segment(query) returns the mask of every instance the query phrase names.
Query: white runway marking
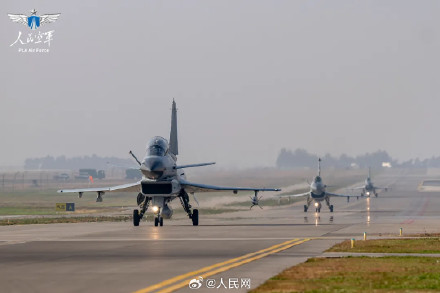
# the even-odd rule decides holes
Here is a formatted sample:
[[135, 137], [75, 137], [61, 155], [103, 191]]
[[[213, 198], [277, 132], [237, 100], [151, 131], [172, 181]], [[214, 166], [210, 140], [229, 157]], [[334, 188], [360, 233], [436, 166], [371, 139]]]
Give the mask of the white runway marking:
[[9, 244], [16, 244], [30, 242], [91, 242], [113, 242], [136, 241], [250, 241], [254, 240], [258, 241], [265, 240], [291, 240], [293, 237], [284, 237], [280, 238], [205, 238], [207, 239], [201, 238], [175, 238], [153, 239], [149, 239], [127, 238], [98, 238], [76, 239], [38, 239], [26, 241], [3, 240], [6, 243], [0, 243], [0, 245]]

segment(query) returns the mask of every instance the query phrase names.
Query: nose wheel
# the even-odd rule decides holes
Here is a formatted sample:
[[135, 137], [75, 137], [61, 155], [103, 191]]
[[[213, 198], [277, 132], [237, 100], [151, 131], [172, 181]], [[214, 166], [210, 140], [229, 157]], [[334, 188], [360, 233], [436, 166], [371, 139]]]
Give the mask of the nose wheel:
[[163, 217], [159, 216], [155, 217], [154, 225], [157, 227], [158, 226], [163, 226]]

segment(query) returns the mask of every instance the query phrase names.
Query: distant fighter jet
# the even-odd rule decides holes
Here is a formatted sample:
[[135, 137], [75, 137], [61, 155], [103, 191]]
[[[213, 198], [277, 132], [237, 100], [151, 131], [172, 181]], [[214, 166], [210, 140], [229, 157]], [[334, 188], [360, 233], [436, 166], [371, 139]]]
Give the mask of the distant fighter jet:
[[330, 205], [330, 197], [346, 197], [347, 199], [350, 197], [358, 197], [351, 195], [345, 195], [330, 193], [325, 190], [327, 186], [323, 182], [321, 175], [321, 160], [319, 157], [318, 162], [318, 175], [314, 177], [313, 181], [310, 185], [310, 191], [305, 193], [292, 195], [287, 195], [289, 196], [298, 197], [303, 196], [307, 196], [307, 203], [304, 207], [304, 212], [307, 212], [310, 205], [314, 202], [315, 211], [320, 212], [322, 207], [321, 202], [325, 200], [325, 202], [329, 208], [330, 212], [333, 212], [333, 205]]
[[378, 195], [377, 190], [381, 190], [388, 191], [388, 188], [374, 186], [374, 185], [371, 179], [371, 171], [369, 167], [368, 172], [368, 176], [365, 181], [364, 185], [362, 186], [351, 188], [349, 189], [352, 190], [362, 190], [361, 192], [361, 196], [366, 196], [371, 197], [369, 196], [374, 195], [376, 198]]
[[188, 192], [194, 195], [195, 192], [221, 191], [232, 191], [236, 194], [239, 191], [254, 191], [254, 198], [258, 198], [257, 196], [259, 191], [280, 191], [280, 189], [274, 188], [255, 188], [223, 187], [194, 183], [187, 181], [183, 168], [196, 167], [215, 164], [214, 162], [197, 164], [181, 165], [176, 164], [178, 152], [177, 127], [177, 113], [176, 104], [173, 99], [172, 108], [170, 142], [163, 138], [158, 136], [154, 137], [148, 142], [146, 154], [141, 163], [130, 150], [130, 153], [138, 164], [143, 177], [140, 181], [133, 183], [110, 187], [94, 188], [72, 189], [58, 190], [59, 193], [78, 193], [81, 199], [83, 192], [97, 192], [97, 202], [102, 202], [102, 197], [105, 192], [138, 192], [137, 203], [140, 208], [133, 211], [133, 222], [134, 226], [138, 226], [150, 204], [155, 217], [155, 226], [163, 226], [163, 218], [171, 218], [173, 212], [169, 204], [174, 198], [179, 198], [184, 209], [194, 226], [198, 226], [199, 220], [198, 209], [193, 209], [189, 202]]

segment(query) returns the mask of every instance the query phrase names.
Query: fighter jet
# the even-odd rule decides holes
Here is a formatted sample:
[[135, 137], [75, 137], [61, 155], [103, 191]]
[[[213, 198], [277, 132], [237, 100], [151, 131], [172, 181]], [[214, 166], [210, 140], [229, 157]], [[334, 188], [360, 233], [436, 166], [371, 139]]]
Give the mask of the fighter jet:
[[301, 194], [289, 195], [288, 196], [298, 197], [303, 196], [307, 196], [307, 202], [304, 206], [304, 212], [308, 211], [310, 205], [313, 203], [316, 212], [320, 213], [322, 205], [320, 202], [325, 201], [331, 213], [334, 209], [333, 205], [330, 205], [330, 197], [346, 197], [347, 199], [350, 197], [358, 197], [351, 195], [344, 195], [327, 192], [326, 189], [327, 185], [324, 184], [321, 175], [321, 160], [319, 157], [318, 162], [318, 175], [314, 177], [313, 181], [310, 185], [310, 191]]
[[194, 194], [196, 192], [219, 191], [231, 191], [235, 194], [239, 191], [254, 191], [254, 198], [257, 198], [258, 192], [263, 191], [280, 191], [280, 189], [274, 188], [256, 188], [224, 187], [194, 183], [187, 180], [183, 169], [186, 168], [204, 166], [215, 164], [215, 162], [185, 165], [177, 165], [178, 148], [177, 125], [177, 111], [175, 102], [173, 99], [172, 108], [170, 138], [169, 143], [165, 138], [158, 136], [153, 137], [148, 143], [145, 158], [141, 161], [130, 151], [130, 155], [134, 158], [137, 163], [142, 174], [142, 179], [137, 182], [117, 186], [96, 188], [64, 189], [57, 191], [60, 193], [78, 193], [80, 199], [85, 192], [97, 192], [97, 202], [102, 202], [103, 195], [107, 192], [137, 192], [137, 204], [141, 210], [135, 209], [133, 212], [133, 222], [134, 226], [139, 226], [140, 221], [144, 216], [151, 204], [151, 209], [155, 216], [154, 226], [163, 226], [163, 218], [171, 218], [173, 211], [169, 204], [172, 200], [179, 198], [183, 208], [191, 220], [194, 226], [198, 226], [199, 220], [199, 214], [198, 209], [193, 209], [189, 201], [188, 193]]
[[372, 195], [376, 196], [374, 197], [378, 197], [378, 195], [377, 190], [381, 190], [388, 191], [388, 188], [383, 187], [379, 187], [375, 186], [374, 185], [371, 179], [371, 170], [369, 167], [368, 172], [368, 176], [365, 181], [364, 185], [362, 186], [351, 188], [349, 189], [354, 190], [362, 190], [361, 192], [361, 196], [366, 196], [370, 197]]

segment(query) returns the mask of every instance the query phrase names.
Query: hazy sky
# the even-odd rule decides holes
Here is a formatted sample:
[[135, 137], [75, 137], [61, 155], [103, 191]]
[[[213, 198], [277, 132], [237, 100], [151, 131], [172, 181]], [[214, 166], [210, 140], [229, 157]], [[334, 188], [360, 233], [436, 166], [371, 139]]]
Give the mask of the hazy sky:
[[[154, 135], [169, 136], [171, 102], [175, 97], [178, 107], [180, 162], [217, 161], [217, 165], [229, 167], [273, 166], [281, 148], [303, 148], [321, 155], [326, 153], [355, 155], [382, 149], [399, 159], [440, 155], [439, 114], [440, 72], [440, 1], [309, 1], [206, 0], [192, 1], [3, 1], [0, 10], [0, 97], [1, 165], [22, 165], [26, 157], [92, 155], [127, 157], [130, 149], [142, 158], [147, 140]], [[49, 53], [18, 53], [19, 45], [10, 46], [17, 38], [18, 32], [29, 33], [29, 27], [9, 21], [8, 13], [29, 15], [34, 7], [40, 14], [61, 13], [59, 20], [41, 27], [40, 32], [55, 30]]]

